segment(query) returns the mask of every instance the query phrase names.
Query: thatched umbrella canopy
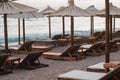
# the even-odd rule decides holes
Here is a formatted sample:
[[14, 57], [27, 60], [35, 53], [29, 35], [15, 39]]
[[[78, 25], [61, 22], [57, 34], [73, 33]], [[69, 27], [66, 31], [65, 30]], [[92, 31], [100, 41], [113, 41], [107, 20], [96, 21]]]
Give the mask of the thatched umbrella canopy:
[[64, 9], [60, 11], [54, 13], [51, 15], [60, 16], [71, 17], [71, 45], [72, 47], [74, 43], [73, 42], [74, 37], [73, 39], [74, 36], [74, 17], [81, 17], [85, 16], [86, 17], [90, 16], [90, 14], [84, 10], [74, 5], [74, 0], [68, 0], [69, 4], [69, 6], [68, 6]]
[[8, 18], [18, 18], [18, 42], [20, 45], [20, 19], [23, 19], [23, 44], [25, 41], [25, 19], [32, 18], [38, 18], [43, 17], [45, 16], [41, 13], [35, 12], [25, 12], [21, 13], [13, 14], [8, 15]]
[[10, 14], [9, 13], [8, 18], [19, 18], [23, 19], [24, 18], [28, 19], [31, 18], [38, 18], [43, 17], [45, 16], [41, 13], [35, 12], [21, 12], [23, 13]]
[[[120, 8], [119, 8], [115, 6], [111, 3], [109, 3], [109, 11], [110, 13], [109, 14], [113, 16], [120, 16]], [[105, 9], [103, 9], [99, 11], [94, 15], [101, 16], [105, 16]]]
[[24, 12], [37, 11], [38, 9], [31, 7], [28, 6], [23, 4], [12, 2], [13, 1], [3, 0], [5, 1], [0, 1], [0, 14], [3, 15], [4, 15], [4, 29], [5, 43], [5, 50], [8, 54], [8, 38], [7, 25], [7, 14], [11, 14]]
[[[40, 12], [41, 13], [45, 14], [43, 15], [48, 15], [56, 11], [56, 10], [50, 7], [50, 6], [46, 6], [48, 7]], [[50, 16], [48, 16], [49, 26], [49, 38], [51, 38], [51, 21]]]
[[96, 9], [94, 5], [89, 6], [88, 8], [84, 9], [91, 14], [91, 21], [90, 19], [91, 23], [91, 30], [90, 28], [91, 32], [90, 31], [91, 34], [94, 33], [94, 16], [97, 11], [98, 13], [98, 9]]
[[[120, 15], [120, 8], [119, 8], [115, 6], [111, 3], [109, 5], [110, 18], [110, 38], [112, 41], [112, 17], [116, 17], [114, 16], [119, 17]], [[105, 16], [105, 9], [103, 9], [99, 11], [95, 14], [98, 16]], [[115, 30], [115, 29], [114, 28], [114, 30]]]

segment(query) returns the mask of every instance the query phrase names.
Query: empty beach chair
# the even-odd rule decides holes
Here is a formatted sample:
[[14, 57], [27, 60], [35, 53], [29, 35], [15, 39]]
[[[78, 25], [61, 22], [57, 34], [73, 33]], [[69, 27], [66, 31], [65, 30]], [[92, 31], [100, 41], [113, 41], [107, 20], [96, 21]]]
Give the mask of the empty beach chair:
[[101, 63], [96, 63], [98, 64], [91, 65], [87, 67], [87, 71], [96, 72], [105, 72], [104, 64], [106, 63], [102, 62], [99, 62]]
[[69, 40], [67, 39], [58, 39], [57, 44], [57, 46], [67, 46], [69, 44]]
[[100, 49], [103, 43], [104, 42], [100, 42], [92, 45], [91, 44], [81, 45], [81, 46], [78, 51], [78, 52], [83, 54], [87, 56], [99, 56], [105, 53], [104, 52], [104, 51]]
[[11, 73], [12, 73], [12, 71], [8, 69], [7, 70], [4, 66], [4, 64], [9, 56], [8, 54], [0, 54], [0, 75]]
[[25, 54], [32, 50], [32, 44], [36, 41], [28, 41], [26, 42], [20, 46], [19, 47], [15, 47], [13, 48], [13, 52], [20, 53], [25, 53]]
[[45, 58], [54, 59], [67, 60], [77, 60], [85, 58], [84, 56], [79, 54], [77, 51], [80, 46], [81, 45], [75, 45], [77, 46], [73, 46], [66, 48], [68, 49], [62, 50], [64, 52], [47, 52], [43, 53], [43, 57]]
[[[34, 52], [29, 52], [29, 54], [20, 62], [19, 67], [22, 68], [26, 69], [30, 69], [30, 70], [43, 67], [47, 67], [49, 65], [45, 64], [44, 64], [39, 61], [39, 57], [41, 56], [43, 52], [37, 51], [32, 51]], [[37, 61], [37, 62], [36, 63], [36, 61]]]
[[23, 53], [26, 54], [32, 51], [44, 51], [42, 52], [50, 50], [53, 48], [50, 46], [35, 46], [32, 44], [36, 41], [26, 41], [24, 44], [17, 47], [9, 47], [13, 49], [13, 52], [19, 53]]
[[91, 35], [87, 37], [89, 38], [87, 38], [89, 44], [91, 44], [95, 43], [95, 41], [98, 37], [98, 35], [102, 32], [95, 32]]
[[56, 35], [55, 34], [52, 38], [52, 40], [57, 40], [62, 38], [62, 35], [60, 34]]
[[119, 51], [118, 50], [119, 48], [117, 44], [119, 41], [115, 40], [117, 41], [113, 40], [111, 41], [110, 42], [110, 48], [111, 52]]
[[58, 76], [58, 80], [120, 80], [120, 66], [117, 67], [113, 70], [107, 73], [101, 73], [95, 72], [91, 72], [80, 70], [73, 70], [69, 72], [62, 74]]
[[101, 31], [103, 32], [98, 33], [100, 32], [97, 33], [97, 31], [95, 35], [96, 36], [88, 37], [88, 42], [89, 44], [93, 44], [100, 41], [103, 41], [105, 37], [105, 31]]
[[114, 68], [120, 64], [120, 61], [111, 61], [110, 63], [106, 63], [102, 62], [92, 65], [87, 67], [87, 71], [96, 72], [105, 72], [105, 68], [110, 68], [108, 69], [113, 70], [113, 68]]

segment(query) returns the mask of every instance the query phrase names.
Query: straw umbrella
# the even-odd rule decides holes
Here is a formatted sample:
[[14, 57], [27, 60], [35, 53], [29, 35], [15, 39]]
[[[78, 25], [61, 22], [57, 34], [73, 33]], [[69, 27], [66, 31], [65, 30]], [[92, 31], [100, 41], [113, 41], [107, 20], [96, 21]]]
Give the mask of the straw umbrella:
[[35, 12], [25, 12], [23, 13], [18, 13], [13, 15], [13, 14], [8, 15], [8, 18], [18, 18], [18, 42], [20, 45], [20, 19], [24, 20], [23, 21], [23, 44], [25, 41], [25, 19], [32, 18], [41, 18], [45, 16], [41, 13]]
[[[48, 15], [56, 11], [56, 10], [50, 7], [50, 6], [46, 6], [48, 7], [40, 12], [41, 13], [45, 14], [43, 15]], [[51, 38], [51, 20], [49, 15], [48, 18], [49, 23], [48, 21], [49, 25], [49, 38]]]
[[73, 46], [74, 42], [73, 44], [74, 38], [73, 40], [74, 34], [74, 17], [81, 17], [86, 16], [86, 17], [90, 16], [90, 14], [84, 10], [74, 5], [74, 0], [68, 0], [69, 4], [69, 6], [68, 6], [63, 10], [59, 12], [55, 12], [54, 14], [51, 14], [57, 16], [62, 16], [71, 17], [71, 46]]
[[[56, 11], [49, 15], [48, 16], [54, 17], [59, 15], [56, 13], [59, 13], [65, 10], [66, 7], [63, 6], [61, 7]], [[63, 30], [63, 37], [65, 34], [65, 16], [62, 16], [62, 24], [63, 28], [62, 26]], [[60, 17], [61, 17], [61, 16], [60, 15]]]
[[91, 18], [90, 16], [91, 20], [90, 19], [91, 23], [91, 30], [90, 28], [91, 32], [90, 31], [91, 34], [94, 33], [94, 17], [95, 13], [99, 10], [97, 9], [96, 9], [94, 5], [92, 5], [87, 8], [85, 10], [91, 14]]
[[0, 1], [0, 14], [3, 15], [4, 15], [4, 29], [5, 43], [5, 50], [8, 54], [8, 38], [7, 25], [7, 14], [11, 14], [23, 12], [36, 11], [37, 11], [37, 9], [32, 7], [27, 6], [22, 4], [17, 3], [6, 0], [2, 1]]
[[[63, 36], [65, 36], [65, 18], [66, 17], [62, 16], [62, 22], [63, 26], [62, 24], [63, 28], [62, 26], [63, 30]], [[65, 10], [66, 7], [61, 7], [56, 11], [57, 13], [62, 11]], [[54, 14], [53, 13], [53, 15], [54, 15]]]
[[[110, 38], [112, 41], [112, 16], [120, 16], [120, 9], [115, 6], [114, 7], [112, 3], [109, 4], [110, 12]], [[103, 9], [99, 11], [96, 13], [96, 15], [101, 16], [105, 16], [105, 9]]]

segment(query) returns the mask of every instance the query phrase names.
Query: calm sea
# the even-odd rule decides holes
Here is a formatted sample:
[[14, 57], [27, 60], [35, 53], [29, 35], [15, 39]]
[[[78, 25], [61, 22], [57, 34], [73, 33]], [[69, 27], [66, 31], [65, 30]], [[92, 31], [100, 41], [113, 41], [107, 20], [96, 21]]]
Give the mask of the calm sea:
[[[49, 28], [48, 27], [48, 18], [46, 17], [44, 18], [30, 19], [26, 19], [25, 24], [26, 28], [25, 26], [26, 32], [26, 40], [39, 39], [47, 39], [48, 37], [48, 32]], [[75, 17], [74, 20], [75, 24], [74, 22], [75, 35], [82, 35], [86, 36], [90, 35], [90, 17]], [[18, 20], [16, 19], [8, 19], [8, 37], [9, 43], [14, 43], [18, 42]], [[51, 28], [52, 36], [56, 34], [62, 34], [62, 18], [60, 17], [52, 17], [51, 20]], [[105, 18], [97, 17], [95, 17], [94, 20], [95, 31], [101, 31], [105, 30]], [[3, 19], [1, 16], [0, 23], [0, 44], [4, 44], [4, 36]], [[70, 18], [68, 17], [66, 18], [65, 19], [65, 28], [66, 34], [70, 34]], [[120, 28], [120, 19], [117, 18], [116, 21], [116, 30]], [[21, 21], [21, 42], [22, 40], [22, 19]]]

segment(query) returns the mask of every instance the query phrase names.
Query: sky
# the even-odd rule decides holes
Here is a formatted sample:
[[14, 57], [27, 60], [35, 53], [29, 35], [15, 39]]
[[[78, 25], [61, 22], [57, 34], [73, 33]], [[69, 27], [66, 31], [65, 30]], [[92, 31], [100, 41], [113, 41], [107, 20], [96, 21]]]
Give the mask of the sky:
[[[42, 9], [47, 7], [48, 5], [52, 7], [57, 9], [62, 6], [68, 6], [68, 0], [18, 0], [16, 1], [24, 4], [29, 5], [30, 5], [30, 6]], [[75, 1], [75, 5], [80, 7], [84, 9], [85, 9], [91, 5], [96, 5], [94, 6], [98, 9], [103, 9], [105, 6], [105, 0], [73, 0]], [[110, 2], [114, 3], [112, 4], [120, 8], [120, 0], [110, 0]]]

